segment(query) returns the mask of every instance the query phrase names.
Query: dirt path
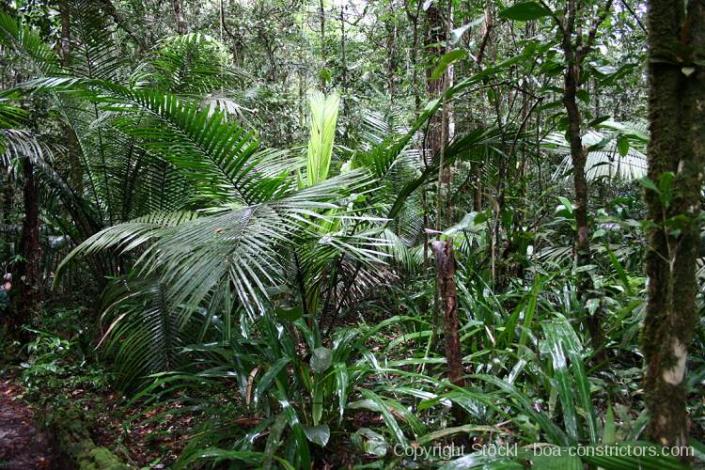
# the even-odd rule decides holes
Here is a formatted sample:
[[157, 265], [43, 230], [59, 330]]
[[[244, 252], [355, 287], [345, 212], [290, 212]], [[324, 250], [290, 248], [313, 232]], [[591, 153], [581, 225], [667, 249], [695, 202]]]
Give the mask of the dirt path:
[[37, 430], [33, 423], [34, 419], [31, 409], [19, 399], [23, 390], [8, 380], [0, 380], [0, 469], [15, 470], [43, 470], [52, 468], [51, 452], [47, 436]]

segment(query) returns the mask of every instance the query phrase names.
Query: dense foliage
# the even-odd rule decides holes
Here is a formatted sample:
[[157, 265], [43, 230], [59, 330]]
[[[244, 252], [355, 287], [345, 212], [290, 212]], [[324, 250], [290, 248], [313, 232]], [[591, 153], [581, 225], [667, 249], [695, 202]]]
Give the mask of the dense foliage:
[[[643, 271], [653, 234], [660, 230], [652, 210], [664, 207], [663, 225], [674, 239], [699, 228], [674, 208], [684, 199], [679, 170], [657, 172], [647, 116], [647, 5], [639, 0], [474, 1], [438, 0], [323, 1], [288, 0], [142, 1], [5, 1], [0, 17], [0, 178], [0, 262], [6, 282], [0, 292], [1, 345], [8, 357], [1, 369], [19, 380], [48, 414], [90, 391], [96, 429], [118, 408], [123, 434], [104, 439], [133, 465], [182, 468], [535, 468], [676, 469], [705, 460], [705, 335], [700, 294], [678, 386], [687, 407], [689, 446], [648, 421], [658, 397], [644, 384], [644, 351], [673, 347], [665, 333], [641, 335], [647, 310], [647, 290], [663, 280]], [[129, 429], [136, 418], [170, 421], [175, 443], [145, 458]], [[690, 452], [685, 460], [665, 452], [675, 448]], [[616, 454], [597, 452], [607, 446], [630, 450]], [[683, 62], [685, 77], [702, 64]], [[690, 275], [702, 291], [703, 272]], [[700, 221], [701, 198], [692, 220]], [[101, 412], [106, 395], [113, 408]]]

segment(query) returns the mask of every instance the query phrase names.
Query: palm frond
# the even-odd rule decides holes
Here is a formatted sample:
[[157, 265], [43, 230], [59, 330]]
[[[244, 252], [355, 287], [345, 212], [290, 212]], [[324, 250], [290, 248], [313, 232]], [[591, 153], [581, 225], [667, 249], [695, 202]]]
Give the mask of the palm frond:
[[[141, 273], [160, 274], [160, 280], [169, 286], [170, 301], [177, 305], [185, 303], [194, 310], [213, 289], [227, 281], [232, 285], [242, 304], [253, 313], [264, 310], [268, 286], [281, 284], [280, 250], [293, 242], [295, 233], [308, 229], [317, 234], [319, 224], [331, 219], [326, 213], [339, 207], [334, 203], [347, 193], [361, 189], [370, 183], [369, 177], [359, 172], [351, 172], [279, 199], [245, 207], [223, 207], [211, 215], [193, 219], [191, 214], [160, 214], [107, 228], [87, 240], [69, 255], [62, 266], [75, 256], [83, 253], [88, 254], [107, 249], [132, 250], [152, 242], [140, 259]], [[361, 257], [369, 254], [363, 246], [357, 250]]]
[[59, 74], [61, 70], [58, 57], [55, 51], [45, 43], [39, 34], [23, 23], [18, 19], [14, 18], [5, 12], [0, 11], [0, 42], [13, 50], [27, 61], [29, 65], [39, 73], [47, 75], [55, 75]]
[[70, 59], [70, 63], [66, 66], [74, 76], [97, 79], [117, 81], [125, 70], [126, 59], [113, 40], [115, 27], [106, 18], [100, 8], [99, 2], [80, 0], [73, 0], [72, 10], [72, 39]]
[[140, 79], [149, 82], [155, 88], [181, 95], [194, 95], [211, 93], [226, 87], [230, 88], [238, 82], [252, 79], [249, 75], [230, 63], [230, 54], [225, 45], [209, 35], [201, 33], [190, 33], [185, 35], [172, 36], [162, 40], [153, 55], [145, 64]]
[[105, 352], [113, 357], [118, 381], [122, 387], [128, 388], [146, 379], [148, 375], [176, 369], [184, 363], [182, 348], [196, 340], [198, 328], [189, 327], [195, 318], [191, 315], [185, 315], [182, 309], [168, 301], [166, 287], [155, 277], [137, 280], [126, 280], [112, 287], [105, 297], [111, 303], [102, 316], [102, 321], [108, 324], [101, 341], [105, 346]]
[[107, 83], [101, 83], [101, 102], [105, 108], [140, 113], [147, 111], [154, 118], [151, 122], [145, 119], [137, 120], [132, 116], [116, 121], [115, 125], [122, 131], [139, 141], [146, 150], [170, 162], [191, 182], [199, 193], [219, 202], [234, 201], [249, 204], [268, 199], [278, 192], [287, 189], [282, 180], [270, 175], [262, 176], [261, 167], [273, 165], [285, 171], [292, 162], [284, 164], [285, 154], [259, 151], [259, 143], [254, 135], [227, 118], [222, 111], [211, 113], [174, 96], [151, 90], [133, 90]]
[[[611, 127], [619, 132], [603, 133], [589, 130], [582, 138], [583, 146], [588, 149], [586, 165], [586, 177], [590, 182], [602, 178], [607, 178], [611, 180], [632, 181], [644, 177], [647, 171], [647, 157], [635, 146], [630, 145], [626, 153], [620, 152], [619, 148], [620, 136], [634, 135], [640, 142], [644, 137], [638, 129], [629, 130], [629, 126], [622, 124], [614, 123]], [[542, 141], [542, 146], [550, 152], [565, 155], [555, 173], [555, 177], [565, 177], [572, 169], [572, 163], [569, 153], [569, 147], [565, 137], [558, 133], [551, 133]]]
[[312, 92], [309, 98], [310, 110], [310, 135], [307, 153], [307, 185], [311, 186], [327, 179], [330, 167], [339, 106], [339, 97], [336, 93], [326, 96], [319, 92]]

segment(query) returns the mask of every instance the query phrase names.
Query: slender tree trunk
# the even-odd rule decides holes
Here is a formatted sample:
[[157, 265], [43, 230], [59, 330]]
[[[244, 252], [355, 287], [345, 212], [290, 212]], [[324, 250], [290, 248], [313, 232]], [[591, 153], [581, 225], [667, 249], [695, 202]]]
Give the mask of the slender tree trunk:
[[[435, 157], [439, 163], [436, 208], [436, 221], [435, 228], [438, 232], [450, 219], [448, 207], [445, 203], [450, 185], [452, 176], [450, 167], [445, 161], [445, 150], [449, 139], [450, 121], [449, 104], [444, 101], [440, 112], [430, 118], [425, 139], [424, 163], [429, 166]], [[437, 79], [432, 78], [432, 73], [441, 58], [446, 51], [446, 43], [450, 28], [451, 3], [450, 0], [447, 4], [445, 20], [440, 5], [431, 5], [426, 11], [426, 28], [425, 45], [429, 53], [426, 71], [426, 84], [428, 99], [439, 98], [448, 88], [451, 76], [449, 68]]]
[[19, 250], [22, 260], [17, 266], [16, 275], [18, 291], [15, 297], [15, 307], [12, 313], [11, 328], [16, 336], [22, 336], [19, 328], [38, 314], [41, 307], [41, 248], [40, 241], [38, 188], [33, 165], [29, 159], [24, 159], [22, 166], [23, 184], [24, 215]]
[[421, 106], [421, 99], [419, 91], [418, 74], [418, 60], [419, 38], [419, 19], [422, 3], [420, 0], [417, 1], [417, 4], [414, 13], [409, 7], [408, 0], [406, 0], [405, 5], [407, 17], [411, 22], [412, 28], [412, 48], [410, 54], [411, 69], [412, 75], [411, 80], [413, 92], [414, 100], [415, 115], [418, 116]]
[[181, 35], [186, 34], [188, 30], [188, 26], [184, 15], [183, 0], [172, 0], [172, 6], [175, 19], [176, 23], [176, 29], [177, 33]]
[[[426, 29], [425, 46], [429, 54], [429, 61], [426, 68], [426, 89], [429, 99], [437, 98], [442, 94], [447, 73], [436, 79], [431, 78], [432, 72], [440, 58], [445, 53], [446, 29], [440, 8], [433, 3], [426, 11]], [[447, 128], [447, 120], [443, 117], [444, 111], [432, 117], [429, 123], [426, 139], [427, 154], [425, 155], [426, 163], [430, 164], [434, 156], [439, 153], [445, 143], [443, 139], [448, 135]]]
[[[578, 6], [575, 0], [568, 0], [565, 25], [562, 25], [563, 33], [561, 46], [564, 52], [566, 63], [564, 77], [563, 103], [567, 113], [568, 125], [567, 133], [573, 170], [573, 179], [575, 198], [576, 235], [574, 248], [577, 269], [591, 264], [588, 209], [589, 203], [589, 191], [586, 173], [587, 149], [582, 146], [582, 118], [577, 99], [577, 93], [580, 87], [580, 83], [583, 61], [592, 46], [598, 26], [605, 17], [599, 14], [588, 36], [588, 45], [582, 45], [583, 38], [579, 28], [574, 43], [573, 36], [576, 32]], [[596, 353], [596, 360], [601, 363], [606, 362], [606, 355], [603, 349], [604, 342], [601, 321], [602, 311], [598, 309], [593, 313], [587, 313], [585, 324], [591, 339], [592, 346]], [[594, 288], [590, 273], [578, 272], [577, 292], [581, 305], [585, 305]], [[608, 0], [604, 13], [608, 12], [612, 1]]]
[[[320, 34], [321, 55], [322, 67], [325, 68], [327, 67], [327, 59], [325, 39], [326, 18], [325, 17], [326, 14], [325, 9], [324, 0], [319, 0], [319, 12]], [[321, 87], [321, 91], [325, 92], [327, 83], [327, 78], [325, 73], [321, 73], [320, 77]]]
[[[9, 227], [11, 223], [11, 215], [14, 199], [14, 187], [10, 175], [5, 173], [6, 168], [0, 168], [3, 172], [2, 176], [2, 197], [0, 210], [2, 211], [2, 216], [1, 221], [4, 227]], [[0, 261], [7, 261], [11, 255], [11, 238], [7, 236], [0, 246]], [[4, 272], [0, 272], [0, 274], [4, 274]]]
[[70, 42], [71, 38], [70, 33], [70, 5], [69, 0], [62, 0], [59, 4], [61, 24], [60, 54], [62, 65], [68, 65], [70, 50]]
[[341, 34], [340, 47], [342, 74], [341, 78], [342, 94], [341, 100], [342, 110], [342, 116], [345, 118], [344, 123], [344, 131], [343, 142], [348, 143], [349, 128], [348, 115], [349, 111], [347, 102], [348, 90], [347, 63], [346, 48], [345, 12], [348, 6], [341, 6], [340, 13], [340, 30]]
[[[409, 0], [405, 0], [405, 6], [407, 17], [412, 25], [412, 47], [410, 57], [412, 77], [411, 81], [414, 99], [414, 105], [415, 117], [418, 117], [421, 109], [421, 95], [419, 83], [418, 64], [418, 54], [420, 41], [419, 28], [419, 19], [421, 14], [422, 0], [417, 0], [415, 7], [415, 11], [412, 11]], [[422, 189], [421, 194], [423, 214], [423, 227], [429, 227], [429, 220], [427, 192]], [[424, 267], [428, 267], [429, 263], [429, 234], [424, 230], [423, 233], [423, 251]], [[422, 153], [425, 164], [426, 161], [423, 148]]]
[[[68, 162], [69, 170], [69, 182], [77, 194], [81, 195], [83, 191], [83, 170], [79, 155], [81, 151], [78, 140], [72, 128], [68, 122], [62, 122], [61, 125], [64, 136], [66, 148], [66, 158]], [[61, 65], [64, 67], [69, 67], [71, 62], [71, 4], [69, 0], [62, 0], [59, 5], [60, 9], [61, 27], [60, 53]]]
[[386, 41], [387, 57], [387, 87], [390, 103], [394, 103], [394, 99], [396, 92], [396, 67], [397, 69], [396, 56], [397, 30], [397, 21], [392, 3], [390, 1], [388, 14], [389, 16], [389, 20], [384, 22], [387, 33]]
[[[573, 171], [573, 180], [575, 196], [575, 206], [576, 232], [575, 248], [576, 264], [578, 268], [591, 264], [588, 209], [589, 199], [589, 191], [586, 173], [587, 150], [582, 146], [581, 125], [582, 118], [577, 102], [577, 93], [581, 66], [575, 63], [574, 57], [571, 53], [571, 60], [567, 65], [564, 79], [564, 92], [563, 101], [568, 115], [568, 135]], [[600, 362], [605, 359], [601, 349], [604, 342], [602, 335], [601, 315], [599, 311], [587, 315], [586, 324], [591, 339], [592, 345], [599, 357]], [[579, 273], [577, 289], [579, 298], [583, 306], [594, 287], [590, 273]]]
[[[700, 1], [688, 1], [687, 13], [680, 5], [669, 0], [650, 0], [648, 13], [650, 57], [649, 64], [649, 114], [651, 138], [648, 149], [649, 179], [658, 183], [673, 175], [671, 200], [665, 199], [654, 191], [647, 190], [645, 195], [649, 211], [650, 228], [645, 270], [648, 277], [648, 299], [643, 335], [643, 349], [646, 360], [645, 397], [650, 416], [647, 432], [651, 439], [663, 445], [686, 447], [688, 439], [687, 392], [684, 381], [686, 369], [687, 349], [697, 325], [696, 297], [698, 290], [696, 271], [699, 237], [700, 194], [703, 184], [703, 169], [705, 162], [705, 73], [701, 65], [705, 43], [705, 5]], [[695, 51], [695, 57], [676, 58], [673, 51]]]
[[444, 338], [449, 380], [455, 385], [464, 386], [464, 376], [459, 334], [459, 324], [457, 304], [457, 293], [455, 279], [455, 260], [451, 240], [435, 240], [432, 245], [436, 263], [439, 292], [444, 321]]

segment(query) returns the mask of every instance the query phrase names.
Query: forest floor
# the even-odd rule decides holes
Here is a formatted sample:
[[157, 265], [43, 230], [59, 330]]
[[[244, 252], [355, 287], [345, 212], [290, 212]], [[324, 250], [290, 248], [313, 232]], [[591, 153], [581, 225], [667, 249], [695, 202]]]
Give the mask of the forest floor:
[[15, 470], [40, 470], [52, 468], [52, 452], [49, 437], [35, 426], [33, 410], [21, 399], [25, 391], [10, 380], [0, 380], [0, 467]]

